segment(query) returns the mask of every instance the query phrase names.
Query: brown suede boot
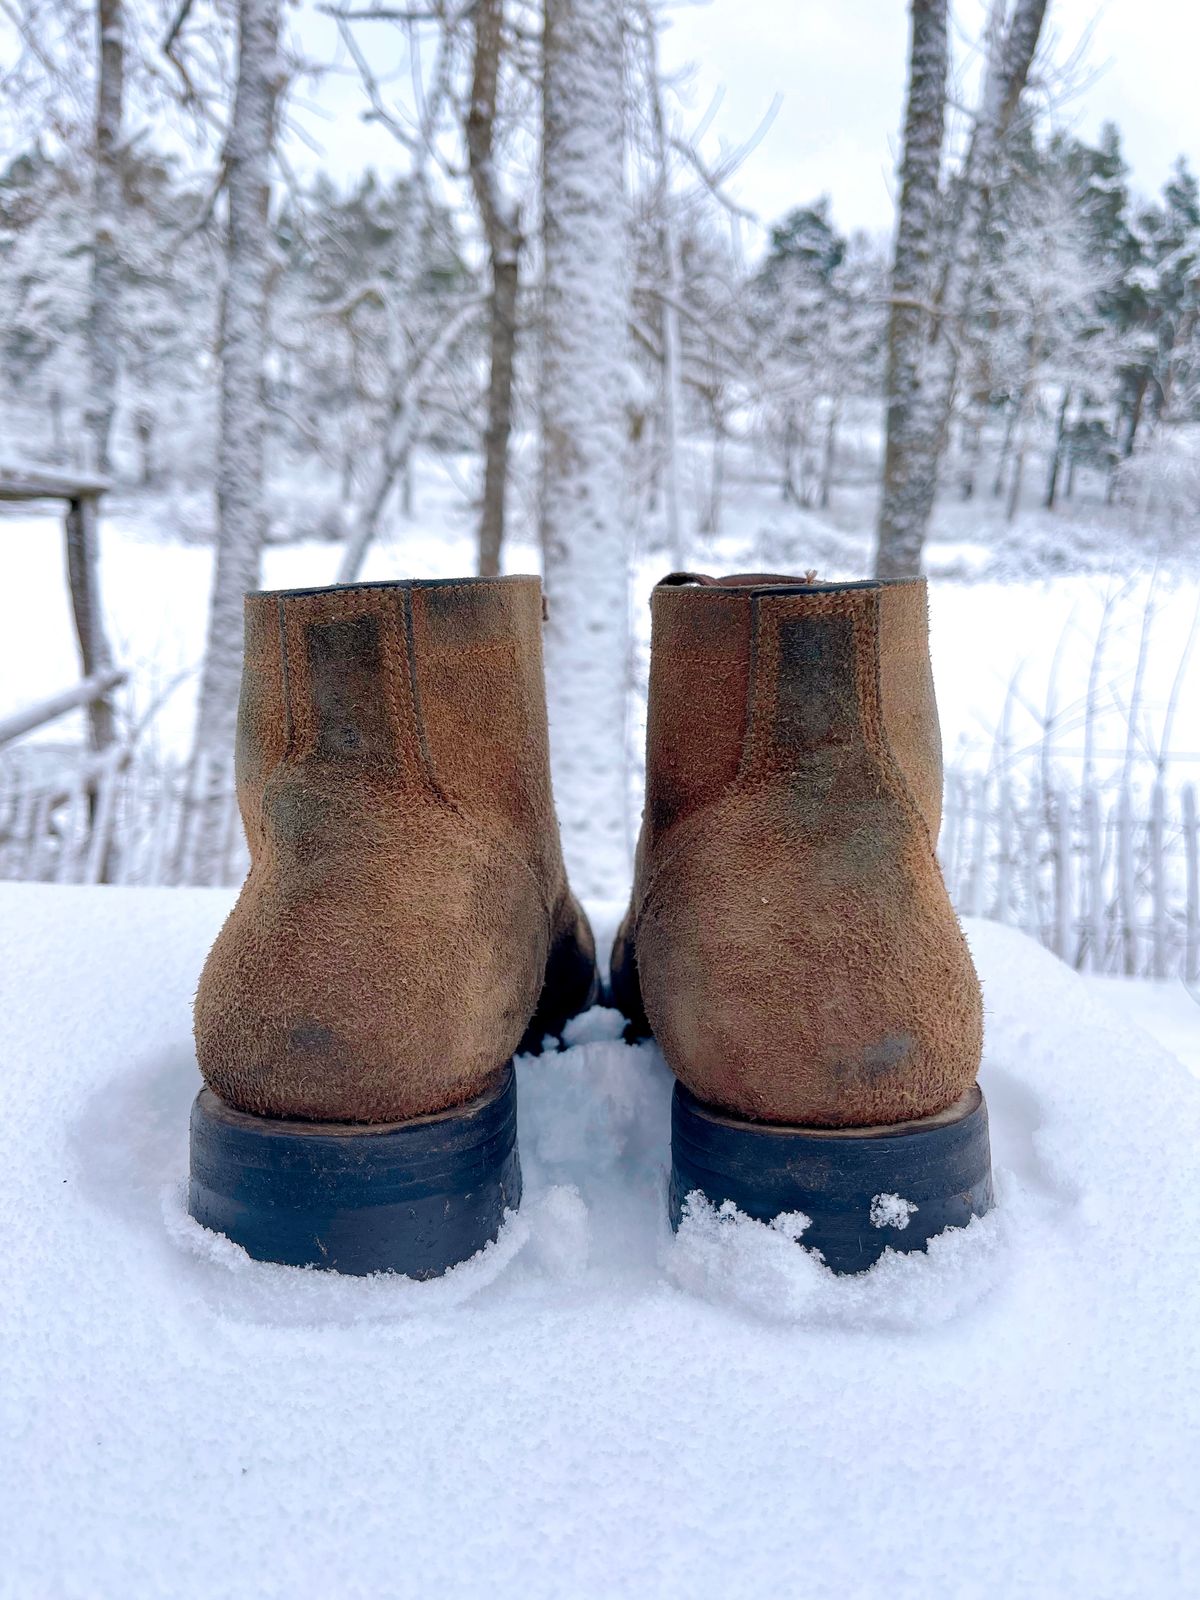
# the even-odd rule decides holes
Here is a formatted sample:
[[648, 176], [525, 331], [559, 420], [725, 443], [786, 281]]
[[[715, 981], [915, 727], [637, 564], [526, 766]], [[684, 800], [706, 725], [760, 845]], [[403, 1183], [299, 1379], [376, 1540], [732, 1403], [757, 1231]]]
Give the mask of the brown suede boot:
[[[693, 1188], [761, 1217], [800, 1210], [813, 1219], [804, 1241], [847, 1270], [871, 1263], [887, 1244], [911, 1249], [954, 1220], [965, 1222], [990, 1202], [985, 1110], [974, 1082], [982, 1051], [979, 984], [934, 856], [941, 809], [941, 749], [928, 649], [925, 582], [826, 584], [756, 574], [718, 580], [676, 573], [654, 590], [645, 810], [632, 903], [612, 952], [614, 997], [631, 1020], [652, 1030], [676, 1076], [674, 1219]], [[935, 1162], [921, 1185], [912, 1154], [933, 1138]], [[969, 1183], [940, 1159], [966, 1140]]]
[[[250, 595], [246, 602], [246, 643], [237, 753], [239, 803], [251, 854], [250, 876], [204, 967], [195, 1004], [196, 1054], [209, 1091], [197, 1103], [209, 1168], [198, 1174], [193, 1138], [193, 1213], [268, 1259], [312, 1261], [346, 1270], [438, 1270], [482, 1245], [518, 1194], [510, 1059], [524, 1039], [539, 1042], [595, 996], [592, 935], [566, 881], [551, 793], [541, 649], [542, 600], [537, 577], [365, 585]], [[291, 1148], [342, 1164], [307, 1174], [309, 1189], [342, 1185], [336, 1197], [299, 1191], [289, 1244], [257, 1237], [243, 1199], [225, 1194], [238, 1161], [259, 1162], [287, 1131]], [[508, 1160], [505, 1193], [488, 1197], [482, 1221], [434, 1229], [430, 1259], [411, 1262], [404, 1208], [428, 1198], [435, 1213], [461, 1189], [488, 1183]], [[375, 1171], [367, 1219], [346, 1186], [366, 1153]], [[330, 1261], [325, 1213], [336, 1202], [346, 1224], [341, 1255]], [[278, 1212], [281, 1188], [275, 1182], [263, 1202]], [[428, 1195], [414, 1195], [409, 1179], [418, 1168]]]

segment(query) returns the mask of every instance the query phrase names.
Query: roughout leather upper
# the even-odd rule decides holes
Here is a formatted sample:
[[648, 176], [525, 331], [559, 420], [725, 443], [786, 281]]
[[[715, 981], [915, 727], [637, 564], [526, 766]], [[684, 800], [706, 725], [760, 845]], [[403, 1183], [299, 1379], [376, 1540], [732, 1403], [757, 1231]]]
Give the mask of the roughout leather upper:
[[982, 1043], [980, 988], [934, 854], [941, 809], [941, 747], [929, 660], [926, 584], [922, 581], [821, 586], [799, 580], [750, 577], [692, 582], [681, 573], [654, 590], [646, 798], [633, 898], [613, 951], [613, 984], [618, 1004], [653, 1030], [673, 1071], [699, 1099], [750, 1119], [813, 1126], [871, 1126], [922, 1117], [952, 1104], [976, 1078]]
[[364, 585], [249, 595], [237, 753], [238, 800], [251, 854], [250, 876], [204, 967], [195, 1004], [196, 1051], [205, 1081], [224, 1100], [245, 1111], [278, 1116], [365, 1122], [400, 1120], [445, 1109], [480, 1093], [509, 1059], [534, 1019], [548, 1032], [587, 1001], [595, 979], [591, 932], [567, 885], [551, 797], [541, 645], [540, 580], [520, 578]]

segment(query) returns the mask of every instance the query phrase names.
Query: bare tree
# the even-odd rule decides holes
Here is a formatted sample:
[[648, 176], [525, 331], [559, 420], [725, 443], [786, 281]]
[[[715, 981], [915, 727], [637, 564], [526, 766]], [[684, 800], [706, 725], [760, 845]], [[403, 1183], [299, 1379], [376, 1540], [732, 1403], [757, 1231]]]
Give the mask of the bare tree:
[[478, 313], [478, 301], [472, 298], [459, 307], [402, 377], [396, 377], [380, 455], [364, 492], [336, 575], [339, 583], [353, 582], [358, 578], [366, 552], [376, 533], [385, 506], [409, 460], [421, 416], [421, 405], [427, 386], [443, 360]]
[[242, 649], [242, 599], [258, 585], [265, 526], [264, 477], [265, 416], [262, 390], [271, 261], [269, 214], [271, 167], [281, 75], [279, 54], [280, 0], [239, 0], [236, 91], [223, 160], [228, 210], [226, 267], [221, 334], [221, 383], [217, 481], [217, 549], [193, 751], [190, 832], [187, 847], [191, 878], [201, 882], [220, 882], [225, 875], [227, 798], [231, 787]]
[[678, 230], [672, 207], [671, 151], [658, 52], [658, 19], [648, 3], [642, 5], [646, 76], [655, 166], [654, 208], [658, 218], [659, 269], [664, 292], [661, 303], [662, 349], [662, 420], [664, 439], [664, 493], [667, 548], [673, 565], [682, 568], [686, 563], [682, 531], [680, 481], [682, 402], [681, 390], [682, 350], [679, 307], [682, 291]]
[[[123, 0], [96, 0], [96, 104], [93, 137], [92, 198], [92, 242], [89, 293], [83, 332], [88, 368], [85, 426], [90, 442], [90, 465], [102, 475], [110, 472], [110, 437], [117, 399], [120, 334], [120, 264], [118, 240], [122, 202], [120, 160], [125, 70], [125, 25]], [[112, 662], [102, 620], [99, 584], [99, 534], [95, 500], [84, 499], [73, 502], [67, 524], [68, 580], [78, 627], [85, 675], [111, 667]], [[116, 733], [110, 699], [98, 699], [89, 710], [90, 741], [99, 750], [111, 743]]]
[[[953, 403], [960, 348], [972, 301], [998, 164], [1026, 85], [1049, 0], [1016, 0], [1010, 17], [1007, 0], [992, 0], [983, 85], [967, 151], [952, 190], [952, 205], [944, 206], [941, 187], [947, 80], [946, 0], [911, 0], [910, 70], [888, 340], [887, 436], [876, 567], [881, 578], [918, 573]], [[930, 266], [936, 241], [946, 265], [936, 296]], [[948, 210], [946, 226], [938, 219]]]
[[[395, 260], [390, 283], [375, 283], [370, 292], [382, 302], [388, 323], [387, 404], [378, 453], [364, 475], [338, 572], [338, 582], [355, 581], [398, 482], [408, 484], [412, 452], [418, 438], [427, 386], [468, 324], [475, 319], [477, 304], [449, 306], [445, 320], [428, 338], [421, 338], [419, 282], [423, 256], [435, 210], [430, 165], [441, 161], [437, 144], [455, 89], [455, 65], [461, 54], [461, 25], [465, 8], [440, 2], [428, 9], [355, 8], [344, 3], [328, 9], [356, 66], [369, 106], [369, 118], [385, 128], [410, 154], [412, 165], [408, 180], [410, 204], [404, 227], [397, 231]], [[394, 107], [385, 100], [377, 72], [354, 31], [355, 21], [394, 22], [407, 43], [415, 103], [412, 109]], [[430, 25], [436, 28], [434, 58], [427, 85], [419, 68], [422, 32]], [[508, 430], [504, 430], [504, 458], [506, 462]], [[348, 306], [333, 308], [342, 315]]]
[[86, 422], [95, 470], [107, 474], [110, 469], [110, 435], [116, 406], [120, 344], [119, 315], [120, 274], [118, 236], [121, 207], [120, 153], [125, 69], [125, 24], [123, 0], [96, 0], [97, 51], [96, 102], [93, 178], [93, 237], [89, 300], [85, 328], [88, 363], [88, 391]]
[[887, 423], [882, 502], [879, 521], [877, 570], [881, 576], [894, 576], [918, 566], [925, 527], [923, 478], [932, 451], [927, 437], [931, 416], [925, 364], [933, 256], [939, 218], [941, 154], [944, 137], [948, 65], [947, 0], [911, 0], [909, 81], [900, 176], [901, 185], [893, 259], [886, 376]]
[[480, 0], [475, 7], [473, 69], [466, 133], [470, 177], [488, 249], [491, 284], [489, 310], [490, 332], [490, 370], [484, 443], [484, 479], [480, 519], [478, 567], [482, 576], [498, 575], [505, 528], [505, 502], [512, 417], [514, 362], [516, 348], [521, 237], [519, 206], [503, 189], [495, 162], [497, 102], [505, 40], [505, 0]]
[[616, 894], [622, 889], [628, 866], [628, 827], [624, 753], [627, 688], [627, 616], [626, 415], [628, 292], [626, 273], [628, 215], [624, 183], [623, 25], [621, 0], [546, 0], [543, 45], [543, 302], [540, 521], [549, 610], [545, 646], [555, 790], [573, 882], [583, 894]]

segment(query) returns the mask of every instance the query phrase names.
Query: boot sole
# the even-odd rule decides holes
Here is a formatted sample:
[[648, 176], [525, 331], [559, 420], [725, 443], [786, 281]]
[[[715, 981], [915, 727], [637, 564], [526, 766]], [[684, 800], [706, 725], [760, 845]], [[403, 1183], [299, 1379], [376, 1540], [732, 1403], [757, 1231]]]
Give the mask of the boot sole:
[[516, 1140], [516, 1081], [511, 1064], [493, 1089], [460, 1107], [409, 1121], [376, 1125], [309, 1122], [251, 1115], [230, 1107], [206, 1087], [199, 1093], [191, 1112], [189, 1210], [195, 1221], [241, 1245], [254, 1259], [356, 1275], [390, 1271], [418, 1279], [433, 1278], [472, 1256], [497, 1237], [506, 1211], [519, 1206], [522, 1184]]
[[899, 1252], [923, 1251], [931, 1238], [989, 1212], [994, 1202], [986, 1103], [977, 1084], [944, 1112], [903, 1124], [855, 1129], [814, 1129], [750, 1123], [703, 1104], [677, 1082], [672, 1107], [672, 1169], [668, 1203], [672, 1227], [678, 1230], [688, 1196], [698, 1190], [715, 1208], [730, 1200], [742, 1213], [765, 1223], [784, 1213], [800, 1212], [811, 1219], [799, 1242], [817, 1251], [835, 1274], [851, 1274], [869, 1269], [888, 1247]]

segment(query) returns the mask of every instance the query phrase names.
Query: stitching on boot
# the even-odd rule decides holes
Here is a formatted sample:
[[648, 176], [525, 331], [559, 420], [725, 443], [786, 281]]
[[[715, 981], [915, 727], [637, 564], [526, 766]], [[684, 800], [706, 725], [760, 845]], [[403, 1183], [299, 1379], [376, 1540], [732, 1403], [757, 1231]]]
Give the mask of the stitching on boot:
[[[421, 785], [431, 797], [445, 807], [474, 841], [497, 849], [530, 878], [548, 915], [552, 914], [556, 902], [529, 862], [498, 833], [484, 827], [440, 791], [430, 762], [427, 768], [422, 759], [422, 736], [417, 725], [414, 707], [401, 688], [392, 651], [385, 649], [385, 676], [398, 740], [402, 740], [407, 732], [413, 737], [415, 758], [421, 766]], [[375, 586], [355, 586], [340, 593], [328, 591], [287, 596], [280, 600], [281, 610], [292, 628], [303, 625], [296, 612], [317, 607], [328, 620], [334, 621], [378, 611], [376, 596], [406, 596], [411, 604], [411, 585], [386, 584]], [[400, 632], [394, 607], [383, 606], [383, 623], [396, 651], [401, 649]], [[445, 584], [443, 589], [468, 589], [474, 586], [470, 581], [459, 584]], [[401, 697], [405, 698], [407, 716], [400, 708]], [[291, 750], [288, 759], [293, 759], [298, 752]], [[415, 650], [411, 670], [415, 673]]]
[[[389, 643], [386, 658], [385, 670], [395, 723], [397, 745], [408, 759], [402, 759], [402, 781], [407, 778], [415, 788], [430, 787], [428, 770], [423, 760], [422, 743], [410, 689], [411, 662], [407, 650], [407, 630], [403, 635], [397, 617], [397, 606], [384, 604], [381, 608]], [[408, 591], [403, 589], [398, 597], [400, 606], [405, 606]]]
[[[849, 619], [853, 630], [858, 602], [857, 593], [835, 592], [779, 597], [755, 596], [752, 601], [751, 670], [748, 687], [747, 730], [737, 782], [758, 779], [768, 780], [773, 776], [768, 760], [772, 735], [769, 722], [778, 704], [780, 668], [779, 623], [785, 620], [813, 617], [841, 617]], [[769, 688], [761, 682], [764, 665], [763, 642], [774, 657], [774, 684]], [[770, 625], [770, 640], [764, 640], [764, 631]], [[854, 645], [857, 663], [857, 637], [854, 633]], [[761, 610], [764, 603], [770, 607], [766, 614]]]
[[411, 722], [419, 759], [422, 764], [426, 787], [444, 803], [445, 798], [436, 774], [422, 708], [416, 664], [416, 648], [411, 587], [405, 591], [402, 605], [407, 666], [407, 683], [408, 701], [411, 711]]
[[277, 603], [277, 621], [281, 659], [281, 680], [286, 722], [284, 760], [291, 756], [295, 738], [295, 723], [291, 700], [292, 685], [287, 636], [287, 622], [284, 603], [281, 598]]
[[[684, 596], [693, 604], [698, 593], [705, 593], [704, 604], [750, 605], [750, 647], [745, 727], [742, 754], [735, 777], [688, 815], [677, 822], [655, 842], [655, 867], [642, 884], [634, 911], [634, 926], [643, 915], [652, 914], [651, 902], [658, 884], [681, 852], [687, 849], [694, 835], [711, 825], [711, 813], [733, 790], [774, 784], [779, 776], [760, 759], [768, 742], [758, 680], [761, 656], [759, 643], [763, 626], [760, 604], [770, 602], [772, 618], [802, 617], [814, 614], [850, 617], [853, 624], [855, 608], [862, 603], [859, 591], [834, 591], [786, 596], [759, 596], [748, 590], [746, 595], [717, 596], [701, 591], [679, 588], [665, 593]], [[772, 707], [777, 699], [777, 691], [771, 697]]]
[[917, 802], [889, 740], [883, 716], [880, 652], [882, 622], [879, 592], [870, 595], [871, 627], [868, 631], [869, 642], [862, 641], [863, 620], [855, 618], [856, 648], [859, 681], [858, 688], [865, 736], [882, 781], [924, 839], [936, 861], [936, 845], [923, 812]]

